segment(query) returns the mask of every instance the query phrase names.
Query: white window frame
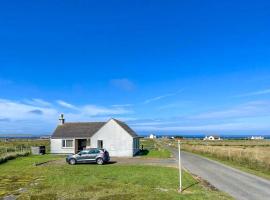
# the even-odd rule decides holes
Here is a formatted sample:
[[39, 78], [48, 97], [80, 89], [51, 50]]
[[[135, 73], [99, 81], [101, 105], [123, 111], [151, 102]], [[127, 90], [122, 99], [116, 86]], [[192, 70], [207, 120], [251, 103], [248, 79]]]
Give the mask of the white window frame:
[[[62, 148], [73, 148], [74, 146], [74, 140], [72, 139], [62, 139], [62, 145], [61, 143], [62, 147]], [[69, 147], [65, 146], [67, 145], [67, 141], [72, 141], [72, 146], [67, 146]]]

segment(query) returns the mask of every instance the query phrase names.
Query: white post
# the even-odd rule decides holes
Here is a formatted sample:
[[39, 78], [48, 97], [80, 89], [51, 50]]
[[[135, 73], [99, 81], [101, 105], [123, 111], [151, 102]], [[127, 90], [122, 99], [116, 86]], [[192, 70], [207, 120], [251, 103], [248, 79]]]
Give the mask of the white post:
[[178, 140], [178, 144], [179, 156], [179, 191], [181, 194], [182, 190], [182, 174], [181, 159], [181, 153], [180, 144], [180, 140]]

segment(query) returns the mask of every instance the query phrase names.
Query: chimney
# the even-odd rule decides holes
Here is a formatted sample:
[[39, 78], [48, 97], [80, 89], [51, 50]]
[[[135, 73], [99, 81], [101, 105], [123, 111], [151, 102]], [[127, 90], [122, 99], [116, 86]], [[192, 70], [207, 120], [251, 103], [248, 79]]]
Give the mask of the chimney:
[[59, 119], [59, 123], [60, 125], [64, 125], [65, 121], [64, 116], [64, 114], [61, 114]]

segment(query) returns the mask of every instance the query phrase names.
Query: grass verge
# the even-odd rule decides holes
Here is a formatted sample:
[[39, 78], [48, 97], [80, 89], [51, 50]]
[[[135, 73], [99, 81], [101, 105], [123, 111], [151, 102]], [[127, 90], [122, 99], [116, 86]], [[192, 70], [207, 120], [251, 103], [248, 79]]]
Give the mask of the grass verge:
[[142, 149], [139, 155], [143, 156], [141, 157], [150, 158], [170, 158], [171, 156], [171, 152], [165, 148], [159, 143], [157, 139], [141, 139], [140, 142], [141, 145], [143, 145], [143, 151]]

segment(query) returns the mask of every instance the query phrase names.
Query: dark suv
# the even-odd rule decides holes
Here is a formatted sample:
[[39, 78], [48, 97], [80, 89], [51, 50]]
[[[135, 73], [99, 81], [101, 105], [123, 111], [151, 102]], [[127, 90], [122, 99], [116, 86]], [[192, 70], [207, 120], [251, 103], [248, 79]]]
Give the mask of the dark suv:
[[67, 156], [66, 161], [68, 163], [72, 165], [74, 165], [77, 163], [84, 163], [95, 162], [100, 165], [105, 164], [103, 163], [109, 162], [110, 158], [108, 151], [107, 151], [104, 149], [95, 148], [91, 148], [89, 149], [83, 150], [76, 154], [70, 155]]

